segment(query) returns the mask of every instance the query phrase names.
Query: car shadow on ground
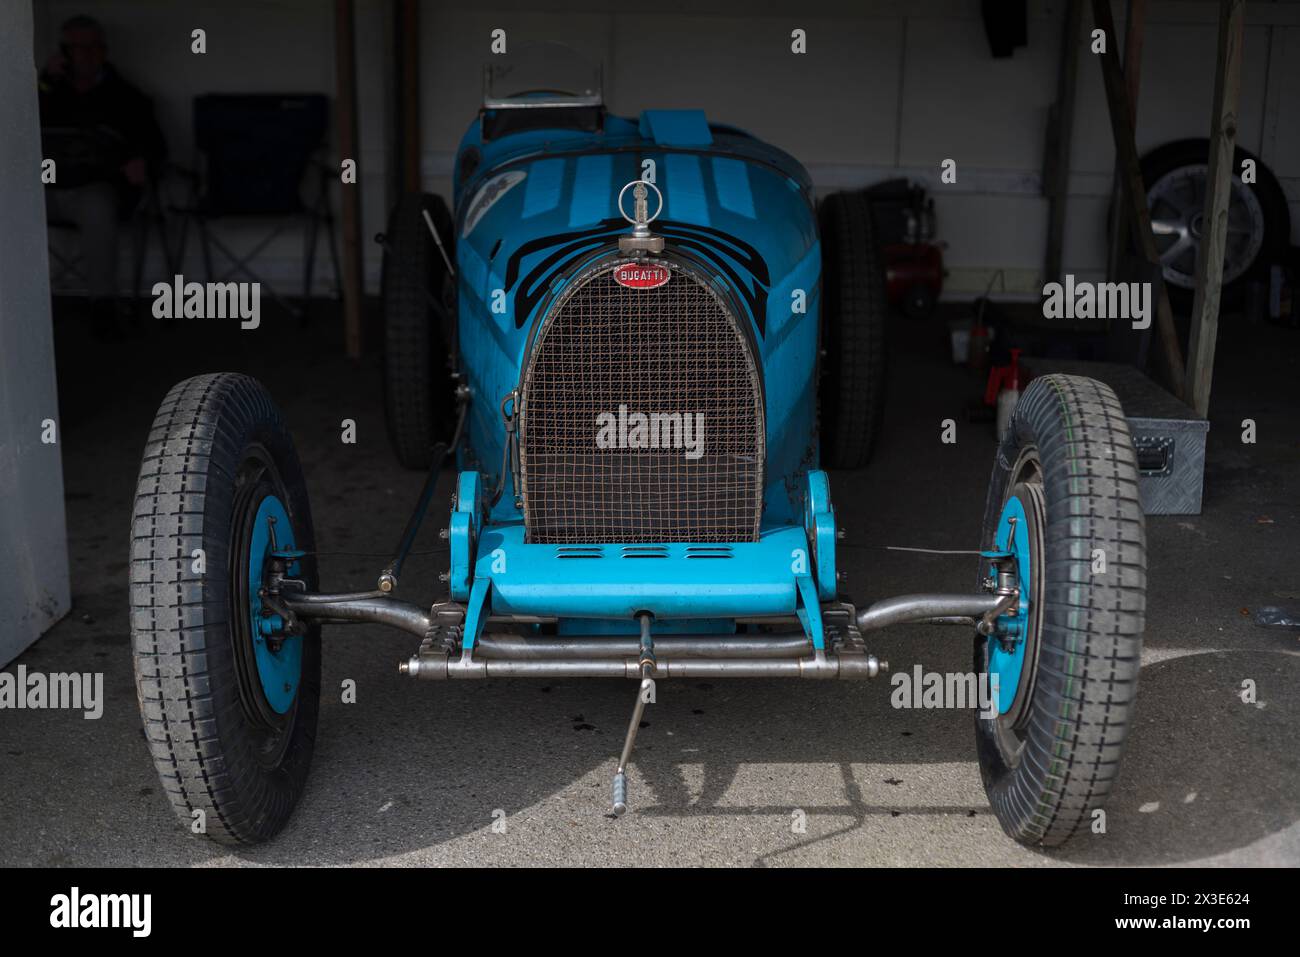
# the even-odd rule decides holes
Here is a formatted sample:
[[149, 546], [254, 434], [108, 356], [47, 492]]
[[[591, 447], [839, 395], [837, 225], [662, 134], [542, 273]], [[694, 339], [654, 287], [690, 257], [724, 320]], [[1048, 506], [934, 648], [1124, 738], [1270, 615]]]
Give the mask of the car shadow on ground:
[[[256, 863], [347, 863], [365, 862], [368, 846], [380, 857], [428, 847], [489, 826], [495, 811], [509, 819], [526, 810], [593, 819], [607, 815], [608, 781], [630, 708], [632, 685], [601, 681], [546, 683], [525, 681], [459, 685], [447, 690], [416, 688], [426, 703], [402, 694], [405, 728], [385, 727], [381, 720], [349, 720], [346, 729], [327, 719], [309, 792], [285, 834], [271, 845], [238, 854]], [[971, 762], [969, 713], [905, 713], [891, 710], [886, 696], [855, 685], [785, 688], [778, 682], [695, 682], [663, 683], [633, 758], [632, 808], [627, 818], [608, 824], [645, 833], [698, 818], [831, 819], [754, 856], [760, 867], [863, 827], [872, 819], [912, 816], [992, 818], [979, 793], [970, 801], [931, 801], [910, 782], [914, 766]], [[1237, 850], [1293, 826], [1300, 817], [1300, 799], [1283, 785], [1299, 770], [1292, 747], [1297, 707], [1286, 691], [1298, 686], [1300, 660], [1291, 655], [1252, 651], [1195, 654], [1159, 662], [1142, 671], [1143, 693], [1184, 701], [1177, 723], [1140, 717], [1107, 811], [1104, 833], [1082, 832], [1062, 849], [1035, 851], [1047, 863], [1151, 865], [1181, 864]], [[789, 780], [809, 765], [837, 767], [839, 787], [812, 799]], [[897, 786], [897, 801], [873, 799], [875, 779], [864, 785], [864, 767], [890, 769], [885, 783]], [[595, 777], [579, 801], [548, 806], [579, 779]], [[755, 774], [775, 781], [762, 787], [763, 803], [745, 801]], [[383, 814], [363, 805], [371, 792], [391, 794]], [[1253, 704], [1240, 700], [1241, 681], [1255, 680], [1260, 696]], [[1277, 742], [1269, 752], [1256, 749], [1260, 740]]]

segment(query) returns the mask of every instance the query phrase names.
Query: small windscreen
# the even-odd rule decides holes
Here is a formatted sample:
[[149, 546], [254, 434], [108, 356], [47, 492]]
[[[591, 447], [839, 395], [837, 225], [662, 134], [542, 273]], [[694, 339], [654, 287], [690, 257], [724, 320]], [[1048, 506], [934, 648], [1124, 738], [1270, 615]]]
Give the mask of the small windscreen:
[[600, 67], [572, 48], [559, 43], [539, 42], [524, 45], [496, 57], [485, 68], [484, 109], [516, 109], [601, 106], [602, 102], [602, 80]]

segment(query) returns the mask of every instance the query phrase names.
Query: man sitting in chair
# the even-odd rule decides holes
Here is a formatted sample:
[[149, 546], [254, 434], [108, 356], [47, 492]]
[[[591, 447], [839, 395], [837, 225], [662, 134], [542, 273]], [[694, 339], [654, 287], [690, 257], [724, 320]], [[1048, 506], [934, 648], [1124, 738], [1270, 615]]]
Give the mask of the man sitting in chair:
[[118, 222], [139, 204], [143, 189], [162, 161], [166, 149], [150, 99], [122, 78], [108, 60], [102, 25], [88, 16], [75, 16], [62, 24], [60, 50], [49, 58], [40, 76], [40, 107], [44, 156], [55, 161], [56, 179], [45, 192], [50, 221], [74, 224], [79, 234], [95, 331], [110, 334], [116, 330]]

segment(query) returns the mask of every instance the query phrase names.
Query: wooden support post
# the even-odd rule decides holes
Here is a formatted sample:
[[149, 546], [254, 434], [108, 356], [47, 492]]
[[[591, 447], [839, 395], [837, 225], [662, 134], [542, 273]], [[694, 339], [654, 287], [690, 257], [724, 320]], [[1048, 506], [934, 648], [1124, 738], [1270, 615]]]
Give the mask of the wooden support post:
[[[353, 360], [361, 357], [361, 307], [364, 290], [361, 254], [361, 223], [360, 182], [341, 185], [341, 219], [344, 329], [346, 355]], [[335, 0], [336, 109], [337, 137], [340, 159], [358, 160], [358, 174], [360, 174], [356, 104], [356, 83], [354, 37], [354, 13], [352, 0]]]
[[[1132, 128], [1136, 130], [1137, 109], [1139, 101], [1141, 61], [1145, 28], [1146, 0], [1128, 0], [1126, 15], [1125, 50], [1122, 66], [1124, 80], [1132, 115]], [[1119, 278], [1120, 264], [1130, 232], [1128, 212], [1124, 203], [1121, 181], [1122, 171], [1117, 160], [1112, 181], [1111, 224], [1107, 268], [1107, 278], [1115, 282]]]
[[1044, 186], [1049, 198], [1049, 217], [1045, 271], [1045, 282], [1061, 281], [1062, 255], [1068, 198], [1069, 165], [1082, 20], [1082, 0], [1068, 0], [1062, 32], [1057, 95], [1050, 120], [1045, 155]]
[[1233, 174], [1241, 58], [1243, 39], [1244, 0], [1220, 0], [1218, 47], [1206, 193], [1201, 241], [1198, 251], [1187, 370], [1190, 403], [1201, 416], [1208, 414], [1218, 323], [1223, 266], [1227, 238], [1229, 201]]
[[[1092, 0], [1094, 22], [1104, 33], [1107, 40], [1101, 63], [1112, 133], [1122, 174], [1121, 181], [1135, 246], [1143, 257], [1159, 271], [1159, 257], [1151, 227], [1150, 217], [1134, 139], [1133, 110], [1124, 85], [1124, 79], [1115, 48], [1116, 35], [1109, 0]], [[1160, 282], [1155, 321], [1163, 371], [1170, 391], [1180, 398], [1185, 398], [1185, 381], [1183, 359], [1165, 286]]]

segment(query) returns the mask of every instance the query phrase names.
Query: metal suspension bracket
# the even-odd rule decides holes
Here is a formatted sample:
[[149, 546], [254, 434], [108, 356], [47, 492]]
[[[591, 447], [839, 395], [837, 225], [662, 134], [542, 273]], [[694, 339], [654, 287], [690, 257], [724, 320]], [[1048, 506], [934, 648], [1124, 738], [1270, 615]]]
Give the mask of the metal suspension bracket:
[[1016, 554], [1011, 551], [986, 550], [976, 553], [994, 566], [994, 573], [982, 579], [983, 594], [931, 593], [906, 595], [883, 599], [856, 613], [856, 623], [859, 630], [865, 632], [906, 623], [941, 625], [974, 626], [981, 636], [995, 635], [1009, 649], [1021, 639], [1019, 623], [1015, 620], [1020, 607], [1021, 585]]
[[[983, 636], [996, 638], [1006, 651], [1013, 651], [1017, 643], [1023, 639], [1017, 617], [1020, 605], [1021, 584], [1019, 578], [1017, 557], [1011, 551], [984, 551], [981, 555], [993, 564], [996, 573], [985, 580], [985, 586], [998, 601], [984, 613], [977, 622], [977, 631]], [[1016, 520], [1013, 516], [1010, 520], [1013, 534], [1007, 538], [1012, 541]]]
[[656, 664], [653, 639], [650, 634], [651, 615], [642, 612], [638, 617], [641, 626], [640, 649], [638, 664], [641, 675], [633, 711], [612, 786], [612, 811], [615, 816], [622, 816], [627, 810], [627, 783], [626, 770], [646, 705], [654, 700], [655, 682], [651, 676], [654, 672]]
[[276, 534], [276, 517], [268, 514], [267, 519], [270, 549], [263, 582], [257, 593], [262, 606], [258, 628], [271, 651], [277, 651], [287, 638], [306, 633], [306, 626], [283, 600], [283, 587], [287, 582], [292, 588], [305, 589], [305, 582], [289, 577], [289, 569], [292, 564], [306, 556], [307, 552], [297, 549], [281, 549], [278, 545]]

